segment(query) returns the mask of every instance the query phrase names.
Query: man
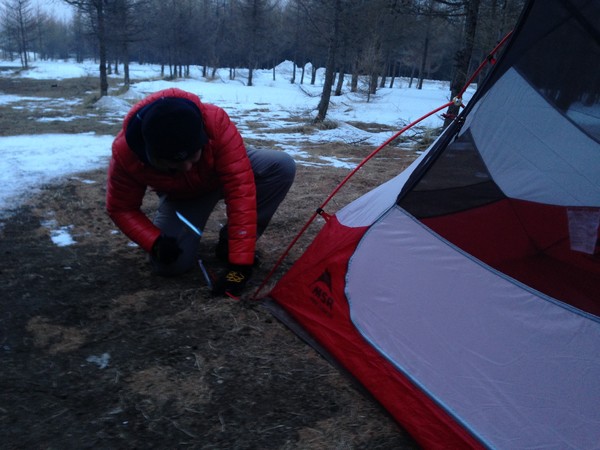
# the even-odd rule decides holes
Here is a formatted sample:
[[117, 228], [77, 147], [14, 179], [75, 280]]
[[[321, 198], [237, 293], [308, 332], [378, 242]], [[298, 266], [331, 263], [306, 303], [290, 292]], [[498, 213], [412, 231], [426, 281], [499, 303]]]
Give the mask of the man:
[[[115, 138], [108, 172], [106, 206], [109, 216], [128, 237], [149, 253], [154, 272], [163, 275], [178, 275], [195, 267], [200, 238], [178, 216], [177, 212], [199, 230], [203, 230], [210, 214], [220, 199], [226, 202], [227, 224], [221, 231], [216, 254], [227, 263], [227, 268], [214, 285], [213, 293], [239, 296], [246, 285], [255, 263], [255, 245], [290, 188], [295, 175], [295, 164], [292, 158], [283, 152], [270, 150], [246, 149], [240, 134], [224, 110], [214, 105], [202, 103], [197, 95], [175, 88], [171, 88], [154, 93], [133, 106], [125, 118], [122, 129]], [[140, 209], [147, 188], [156, 191], [159, 196], [159, 207], [153, 223]]]

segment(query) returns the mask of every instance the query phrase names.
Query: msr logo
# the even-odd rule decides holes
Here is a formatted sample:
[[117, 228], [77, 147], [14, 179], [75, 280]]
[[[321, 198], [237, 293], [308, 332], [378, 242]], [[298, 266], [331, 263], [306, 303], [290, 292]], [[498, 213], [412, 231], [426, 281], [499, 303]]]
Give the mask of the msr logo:
[[334, 303], [334, 299], [331, 292], [332, 290], [331, 276], [328, 270], [325, 270], [311, 286], [311, 292], [310, 299], [313, 304], [318, 307], [320, 311], [327, 315], [328, 317], [332, 317]]

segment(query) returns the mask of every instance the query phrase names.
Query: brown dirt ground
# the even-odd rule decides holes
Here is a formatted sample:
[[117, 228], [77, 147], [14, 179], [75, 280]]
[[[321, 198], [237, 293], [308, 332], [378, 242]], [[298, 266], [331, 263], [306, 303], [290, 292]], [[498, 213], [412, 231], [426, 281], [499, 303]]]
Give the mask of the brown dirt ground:
[[[0, 449], [133, 448], [268, 449], [417, 449], [417, 445], [376, 402], [269, 314], [258, 301], [211, 297], [199, 270], [177, 278], [159, 278], [150, 273], [144, 252], [128, 243], [104, 213], [105, 169], [74, 175], [45, 186], [35, 196], [0, 220], [0, 343]], [[67, 112], [82, 118], [69, 122], [37, 122], [37, 117], [59, 113], [7, 105], [0, 107], [0, 129], [4, 135], [38, 132], [81, 132], [116, 133], [118, 122], [100, 121], [90, 102], [97, 81], [89, 79], [42, 81], [0, 78], [0, 93], [81, 100]], [[255, 277], [255, 285], [262, 281], [281, 253], [324, 198], [346, 175], [348, 170], [299, 166], [296, 182], [259, 245], [265, 260]], [[371, 162], [329, 205], [332, 211], [402, 169], [416, 154], [391, 149]], [[208, 223], [200, 254], [214, 271], [220, 269], [212, 254], [219, 222], [223, 216], [222, 207]], [[304, 149], [311, 152], [352, 156], [358, 161], [373, 148], [332, 144]], [[49, 219], [59, 226], [67, 226], [76, 243], [61, 248], [50, 240]], [[320, 226], [315, 222], [276, 273], [274, 280], [294, 261]], [[143, 207], [151, 215], [155, 200], [149, 195]]]

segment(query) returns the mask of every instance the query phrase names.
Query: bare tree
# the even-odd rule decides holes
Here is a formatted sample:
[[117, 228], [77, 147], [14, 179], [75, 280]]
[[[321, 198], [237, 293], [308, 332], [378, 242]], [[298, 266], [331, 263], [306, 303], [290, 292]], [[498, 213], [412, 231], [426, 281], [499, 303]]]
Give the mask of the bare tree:
[[305, 44], [304, 34], [307, 27], [306, 23], [307, 17], [305, 13], [305, 9], [301, 7], [301, 0], [290, 0], [284, 4], [283, 15], [284, 24], [283, 29], [289, 31], [286, 33], [287, 39], [287, 49], [284, 50], [284, 54], [293, 62], [293, 70], [292, 77], [290, 81], [293, 85], [296, 81], [296, 76], [297, 66], [301, 67], [302, 74], [300, 83], [302, 83], [306, 61], [306, 54], [309, 50]]
[[20, 57], [22, 68], [28, 68], [29, 64], [29, 56], [30, 46], [35, 37], [36, 20], [34, 16], [31, 0], [4, 0], [2, 4], [3, 10], [3, 27], [6, 35], [5, 39], [9, 45], [13, 44]]
[[34, 51], [37, 52], [40, 58], [45, 60], [50, 59], [67, 59], [73, 42], [72, 35], [73, 28], [66, 22], [57, 20], [53, 17], [39, 11], [36, 15], [35, 39], [34, 44]]
[[434, 4], [433, 0], [428, 0], [426, 5], [427, 13], [425, 14], [426, 20], [425, 18], [426, 23], [424, 37], [420, 68], [419, 69], [417, 89], [422, 89], [425, 76], [425, 69], [427, 61], [429, 55], [430, 41], [431, 37], [433, 16]]
[[130, 60], [130, 45], [135, 42], [144, 40], [143, 33], [144, 29], [144, 25], [140, 19], [142, 16], [138, 13], [149, 6], [149, 0], [113, 0], [107, 2], [105, 11], [106, 17], [106, 30], [108, 45], [115, 62], [115, 73], [118, 73], [118, 62], [120, 61], [123, 65], [123, 79], [125, 86], [129, 86], [130, 82], [129, 66]]
[[340, 19], [342, 11], [342, 0], [328, 0], [324, 6], [328, 12], [328, 18], [330, 19], [331, 27], [329, 31], [326, 35], [328, 36], [327, 59], [325, 67], [325, 77], [321, 97], [317, 109], [317, 115], [314, 120], [316, 124], [324, 121], [328, 110], [335, 73], [336, 54], [338, 49], [340, 28]]
[[356, 70], [366, 73], [365, 79], [367, 102], [369, 102], [372, 95], [376, 94], [378, 76], [381, 69], [381, 62], [380, 43], [377, 38], [372, 36], [372, 39], [365, 43], [362, 48], [360, 62], [356, 67]]
[[80, 63], [83, 62], [86, 56], [89, 52], [88, 48], [90, 45], [90, 34], [88, 31], [89, 25], [89, 20], [86, 19], [81, 11], [76, 11], [71, 22], [71, 30], [73, 38], [73, 51], [75, 55], [76, 61]]
[[[455, 72], [451, 84], [451, 98], [455, 98], [466, 82], [470, 63], [473, 51], [480, 4], [480, 0], [466, 0], [462, 3], [437, 0], [436, 1], [452, 6], [462, 6], [465, 11], [464, 39], [462, 48], [456, 53], [455, 60]], [[460, 110], [460, 105], [455, 103], [450, 106], [447, 111], [445, 116], [444, 127], [447, 127], [454, 119]]]
[[343, 34], [343, 43], [342, 54], [347, 55], [345, 65], [352, 70], [351, 90], [356, 93], [360, 76], [366, 77], [367, 95], [368, 99], [376, 93], [378, 86], [384, 85], [386, 77], [393, 66], [393, 55], [399, 53], [397, 49], [402, 43], [407, 25], [406, 16], [412, 12], [407, 1], [399, 2], [384, 0], [353, 0], [350, 8], [345, 8]]
[[106, 0], [62, 0], [66, 3], [76, 7], [78, 11], [82, 12], [90, 21], [91, 26], [97, 39], [98, 45], [99, 61], [100, 83], [100, 96], [108, 95], [107, 59], [107, 52], [108, 42], [106, 31], [106, 15], [105, 6]]
[[195, 0], [153, 0], [146, 13], [144, 24], [147, 30], [147, 40], [144, 44], [143, 52], [147, 54], [149, 60], [161, 64], [161, 69], [164, 76], [165, 65], [169, 67], [169, 78], [186, 77], [190, 75], [190, 66], [207, 60], [206, 50], [209, 45], [203, 43], [203, 39], [212, 40], [211, 36], [214, 32], [214, 28], [209, 28], [209, 20], [203, 16], [207, 11], [206, 2], [202, 3]]
[[269, 32], [274, 29], [274, 23], [273, 16], [277, 3], [272, 0], [238, 0], [239, 13], [238, 17], [240, 21], [239, 46], [245, 56], [246, 62], [248, 69], [248, 86], [253, 86], [253, 70], [259, 65], [262, 60], [267, 60], [269, 52], [273, 50], [275, 40]]
[[[474, 57], [479, 58], [471, 63], [476, 63], [483, 60], [496, 45], [513, 27], [524, 5], [524, 0], [483, 0], [480, 8], [477, 28], [476, 47], [474, 50]], [[480, 74], [477, 80], [478, 84], [486, 76], [490, 68], [488, 65]]]
[[212, 72], [211, 77], [214, 77], [219, 66], [222, 55], [219, 47], [226, 39], [226, 29], [228, 16], [230, 17], [229, 10], [231, 6], [228, 0], [202, 0], [199, 13], [200, 17], [204, 19], [201, 25], [203, 31], [199, 37], [198, 50], [201, 57], [199, 62], [203, 64], [203, 76], [208, 76], [207, 71], [208, 66], [212, 67]]

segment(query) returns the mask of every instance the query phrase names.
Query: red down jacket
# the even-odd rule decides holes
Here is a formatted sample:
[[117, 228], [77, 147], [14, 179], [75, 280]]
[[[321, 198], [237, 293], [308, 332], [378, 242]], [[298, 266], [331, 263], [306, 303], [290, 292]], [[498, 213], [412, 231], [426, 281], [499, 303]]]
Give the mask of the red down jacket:
[[[112, 147], [112, 155], [108, 171], [106, 205], [107, 212], [116, 225], [132, 240], [149, 252], [161, 232], [140, 209], [147, 189], [167, 194], [173, 198], [192, 198], [219, 188], [223, 190], [227, 213], [229, 240], [229, 261], [234, 264], [252, 264], [256, 241], [256, 192], [252, 170], [241, 135], [224, 110], [214, 105], [202, 103], [197, 95], [175, 88], [171, 88], [154, 93], [133, 106], [125, 118], [122, 129], [115, 138]], [[180, 97], [190, 100], [200, 108], [209, 142], [203, 147], [200, 160], [187, 172], [171, 173], [158, 170], [149, 165], [128, 143], [126, 137], [128, 126], [139, 110], [162, 97]]]

